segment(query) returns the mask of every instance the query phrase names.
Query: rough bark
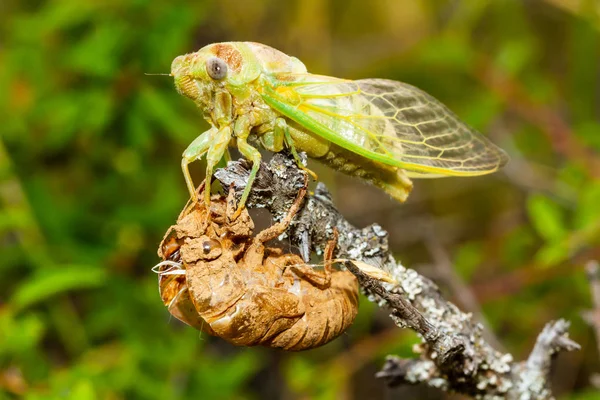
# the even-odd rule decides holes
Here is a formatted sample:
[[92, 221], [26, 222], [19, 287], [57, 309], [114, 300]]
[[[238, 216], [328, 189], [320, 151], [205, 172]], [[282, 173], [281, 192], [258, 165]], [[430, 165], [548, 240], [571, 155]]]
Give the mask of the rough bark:
[[[387, 233], [377, 223], [361, 229], [353, 226], [337, 211], [325, 186], [319, 182], [313, 195], [307, 197], [303, 206], [287, 233], [292, 243], [300, 248], [301, 255], [307, 261], [312, 251], [322, 252], [335, 228], [340, 232], [336, 257], [359, 261], [379, 267], [393, 275], [399, 284], [383, 283], [364, 274], [350, 261], [345, 266], [357, 276], [362, 289], [371, 301], [390, 310], [390, 316], [398, 327], [412, 329], [420, 335], [422, 342], [416, 350], [419, 355], [416, 359], [402, 359], [391, 355], [377, 376], [390, 385], [423, 383], [446, 391], [453, 391], [483, 399], [551, 399], [552, 395], [548, 378], [553, 356], [562, 350], [571, 351], [579, 348], [578, 344], [569, 339], [567, 331], [569, 323], [563, 320], [549, 322], [540, 334], [529, 359], [519, 362], [514, 360], [511, 354], [496, 351], [483, 337], [483, 326], [475, 321], [470, 313], [465, 313], [443, 297], [435, 283], [411, 269], [405, 267], [395, 260], [389, 250]], [[268, 163], [262, 164], [247, 203], [248, 208], [267, 208], [277, 222], [284, 216], [304, 183], [305, 172], [297, 167], [293, 158], [280, 152]], [[246, 160], [228, 163], [227, 168], [219, 170], [214, 174], [224, 187], [233, 186], [240, 196], [246, 184], [250, 166]]]

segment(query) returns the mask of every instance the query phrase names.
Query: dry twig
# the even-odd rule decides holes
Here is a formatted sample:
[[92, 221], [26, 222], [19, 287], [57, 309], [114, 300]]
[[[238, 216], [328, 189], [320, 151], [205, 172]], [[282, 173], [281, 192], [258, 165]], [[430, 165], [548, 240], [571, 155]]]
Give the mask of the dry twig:
[[[346, 267], [357, 276], [362, 288], [371, 300], [391, 310], [391, 317], [398, 327], [407, 327], [419, 333], [423, 341], [417, 350], [421, 355], [416, 359], [401, 359], [391, 355], [378, 375], [390, 385], [423, 383], [448, 391], [454, 391], [484, 399], [552, 399], [548, 377], [552, 357], [561, 350], [573, 350], [580, 347], [568, 338], [568, 322], [562, 320], [548, 323], [540, 335], [528, 360], [516, 363], [510, 354], [497, 351], [483, 338], [483, 326], [475, 321], [470, 313], [465, 313], [443, 298], [438, 288], [432, 281], [413, 270], [404, 267], [393, 258], [389, 251], [387, 233], [377, 223], [360, 230], [347, 222], [335, 207], [325, 186], [319, 183], [314, 194], [308, 198], [287, 233], [292, 243], [298, 246], [306, 261], [312, 250], [322, 252], [335, 228], [340, 234], [336, 257], [356, 260], [380, 267], [393, 275], [399, 283], [395, 285], [380, 282], [365, 275], [350, 262]], [[268, 165], [263, 162], [247, 205], [251, 207], [268, 209], [276, 221], [283, 218], [304, 182], [304, 172], [298, 168], [292, 158], [280, 153], [275, 155]], [[227, 168], [214, 173], [224, 187], [234, 187], [239, 195], [245, 186], [249, 170], [247, 161], [230, 162]]]

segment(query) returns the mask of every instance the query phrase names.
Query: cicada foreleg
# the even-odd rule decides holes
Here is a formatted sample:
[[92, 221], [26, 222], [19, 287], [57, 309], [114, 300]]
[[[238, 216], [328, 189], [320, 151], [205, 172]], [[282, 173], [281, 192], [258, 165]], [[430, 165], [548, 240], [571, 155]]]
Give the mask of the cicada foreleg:
[[[205, 182], [204, 199], [207, 210], [210, 210], [211, 184], [213, 172], [227, 151], [229, 142], [231, 140], [232, 130], [230, 126], [226, 126], [222, 128], [214, 135], [207, 153], [207, 162]], [[208, 215], [210, 215], [209, 211]]]
[[[232, 131], [230, 126], [226, 126], [220, 129], [214, 127], [205, 132], [193, 141], [184, 152], [182, 158], [182, 169], [191, 200], [189, 207], [193, 207], [200, 189], [197, 190], [194, 184], [189, 171], [189, 164], [199, 159], [206, 154], [207, 158], [206, 176], [204, 187], [204, 201], [207, 210], [210, 210], [211, 183], [213, 171], [227, 151], [227, 147], [232, 135]], [[207, 212], [208, 219], [211, 212]]]
[[209, 149], [211, 147], [212, 139], [218, 131], [218, 129], [214, 127], [198, 136], [187, 148], [182, 155], [182, 163], [181, 161], [182, 170], [191, 199], [196, 199], [196, 188], [191, 177], [189, 170], [189, 164], [201, 158]]
[[299, 168], [308, 173], [314, 180], [318, 180], [318, 177], [316, 173], [306, 167], [298, 154], [294, 144], [294, 142], [290, 134], [288, 125], [284, 118], [277, 118], [275, 122], [274, 131], [274, 137], [283, 137], [283, 141], [289, 149], [297, 164]]

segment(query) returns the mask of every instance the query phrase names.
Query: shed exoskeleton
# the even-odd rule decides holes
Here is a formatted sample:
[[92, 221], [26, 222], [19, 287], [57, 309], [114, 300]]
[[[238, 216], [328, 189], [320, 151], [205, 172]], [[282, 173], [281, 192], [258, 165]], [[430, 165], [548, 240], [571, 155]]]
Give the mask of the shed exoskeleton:
[[285, 219], [253, 236], [254, 224], [246, 209], [234, 220], [236, 205], [232, 192], [226, 199], [217, 195], [212, 197], [209, 211], [204, 202], [193, 201], [182, 213], [176, 224], [170, 228], [159, 248], [159, 256], [164, 260], [158, 265], [160, 296], [172, 315], [189, 325], [207, 333], [220, 337], [235, 345], [248, 346], [260, 345], [289, 350], [304, 350], [324, 345], [344, 332], [353, 323], [358, 307], [358, 286], [356, 278], [348, 271], [332, 270], [332, 260], [336, 237], [327, 246], [324, 257], [324, 267], [322, 271], [305, 264], [300, 256], [284, 252], [278, 248], [265, 246], [266, 242], [277, 237], [285, 231], [301, 203], [305, 190], [303, 190]]

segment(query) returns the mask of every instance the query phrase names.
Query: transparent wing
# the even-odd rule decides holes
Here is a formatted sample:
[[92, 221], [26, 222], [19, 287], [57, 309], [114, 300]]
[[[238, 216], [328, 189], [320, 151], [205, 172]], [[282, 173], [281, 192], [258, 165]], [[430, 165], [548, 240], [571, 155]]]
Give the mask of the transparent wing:
[[272, 95], [278, 98], [272, 105], [285, 115], [307, 128], [349, 150], [381, 162], [407, 170], [410, 177], [431, 177], [449, 175], [479, 175], [494, 172], [508, 161], [507, 154], [482, 135], [465, 124], [451, 111], [436, 99], [416, 87], [392, 80], [374, 79], [352, 81], [307, 74], [293, 78], [289, 76], [277, 80]]

